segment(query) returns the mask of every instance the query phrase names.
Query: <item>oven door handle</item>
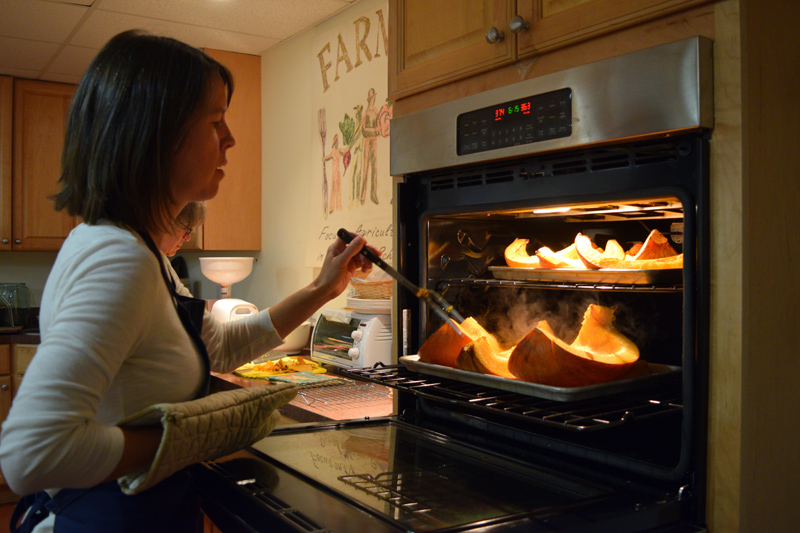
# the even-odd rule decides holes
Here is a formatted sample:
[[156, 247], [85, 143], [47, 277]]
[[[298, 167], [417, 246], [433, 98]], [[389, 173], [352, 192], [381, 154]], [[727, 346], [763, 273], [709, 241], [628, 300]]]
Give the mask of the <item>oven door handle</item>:
[[[365, 245], [360, 252], [364, 256], [396, 280], [403, 286], [431, 306], [434, 311], [446, 322], [454, 321], [459, 324], [463, 323], [465, 319], [442, 296], [435, 291], [418, 287], [384, 261], [374, 252]], [[348, 244], [353, 240], [354, 236], [344, 228], [340, 228], [337, 233], [338, 237]], [[451, 323], [455, 330], [460, 334], [461, 332], [460, 328]]]

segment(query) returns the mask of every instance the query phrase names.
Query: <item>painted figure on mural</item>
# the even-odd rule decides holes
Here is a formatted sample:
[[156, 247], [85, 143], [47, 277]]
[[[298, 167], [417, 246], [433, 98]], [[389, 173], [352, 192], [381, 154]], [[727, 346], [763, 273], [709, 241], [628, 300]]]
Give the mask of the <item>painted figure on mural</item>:
[[[343, 184], [349, 169], [350, 187], [348, 210], [359, 204], [365, 205], [368, 189], [371, 201], [375, 204], [379, 204], [378, 191], [378, 163], [377, 142], [380, 137], [389, 137], [392, 114], [392, 103], [387, 101], [378, 109], [375, 104], [377, 92], [370, 87], [367, 94], [367, 108], [362, 104], [353, 105], [353, 116], [346, 112], [338, 125], [339, 133], [334, 134], [332, 148], [328, 151], [325, 144], [328, 125], [324, 108], [318, 110], [319, 130], [322, 145], [323, 209], [325, 218], [336, 211], [342, 211]], [[331, 160], [331, 171], [329, 176], [327, 164]]]
[[351, 173], [351, 183], [350, 198], [348, 209], [352, 209], [359, 200], [360, 196], [362, 169], [362, 159], [361, 155], [363, 148], [362, 126], [363, 104], [358, 104], [353, 107], [354, 118], [349, 117], [349, 115], [345, 114], [345, 119], [340, 125], [341, 132], [342, 130], [344, 143], [348, 146], [353, 161], [353, 165]]
[[331, 161], [331, 184], [330, 199], [328, 205], [330, 214], [337, 210], [342, 210], [342, 201], [341, 188], [342, 174], [346, 171], [349, 164], [349, 149], [339, 147], [339, 135], [335, 134], [332, 141], [332, 148], [330, 152], [323, 157], [323, 167], [326, 161]]
[[360, 192], [360, 201], [363, 206], [366, 199], [367, 184], [369, 183], [370, 194], [370, 198], [373, 203], [378, 204], [379, 202], [377, 194], [377, 141], [381, 133], [378, 122], [379, 114], [379, 110], [375, 105], [376, 93], [374, 89], [370, 88], [367, 95], [367, 106], [364, 112], [362, 120], [363, 151], [362, 153], [363, 159], [362, 176]]
[[[326, 112], [325, 108], [318, 109], [318, 124], [322, 147], [322, 153], [325, 154], [325, 142], [327, 133]], [[327, 219], [328, 211], [328, 184], [325, 166], [323, 161], [322, 201], [323, 199], [323, 217]]]

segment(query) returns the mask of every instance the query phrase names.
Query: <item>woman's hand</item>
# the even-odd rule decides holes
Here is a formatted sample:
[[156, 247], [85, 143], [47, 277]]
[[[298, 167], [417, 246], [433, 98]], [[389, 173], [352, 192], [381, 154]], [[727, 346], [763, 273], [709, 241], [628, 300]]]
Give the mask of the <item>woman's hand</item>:
[[346, 244], [339, 238], [329, 246], [319, 275], [315, 283], [318, 287], [328, 289], [331, 295], [329, 299], [335, 298], [345, 290], [355, 271], [359, 269], [367, 273], [372, 267], [372, 263], [360, 253], [363, 247], [367, 246], [380, 257], [381, 252], [373, 247], [366, 244], [366, 240], [361, 235], [353, 234], [354, 238], [350, 244]]
[[[351, 243], [347, 244], [339, 238], [329, 246], [319, 274], [309, 286], [294, 293], [270, 308], [270, 317], [277, 332], [283, 338], [330, 300], [340, 295], [346, 288], [356, 270], [368, 271], [373, 266], [371, 262], [359, 253], [366, 244], [366, 240], [361, 235], [356, 235]], [[370, 246], [371, 250], [380, 256], [381, 252]]]

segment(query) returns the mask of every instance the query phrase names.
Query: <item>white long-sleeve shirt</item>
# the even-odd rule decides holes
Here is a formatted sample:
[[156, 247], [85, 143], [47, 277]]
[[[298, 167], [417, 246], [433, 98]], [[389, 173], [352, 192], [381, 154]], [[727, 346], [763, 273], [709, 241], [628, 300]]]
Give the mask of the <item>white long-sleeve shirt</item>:
[[[187, 401], [196, 397], [205, 379], [199, 353], [181, 323], [154, 254], [137, 234], [107, 223], [92, 225], [82, 224], [75, 228], [62, 246], [45, 287], [40, 308], [41, 340], [0, 434], [0, 466], [11, 489], [22, 495], [45, 489], [92, 487], [107, 478], [122, 456], [123, 435], [116, 422], [152, 404]], [[209, 353], [212, 371], [226, 372], [254, 359], [283, 342], [273, 326], [267, 309], [254, 316], [221, 325], [206, 311], [201, 335]], [[160, 254], [169, 274], [177, 281], [178, 292], [187, 296], [191, 293], [181, 285], [165, 256]]]

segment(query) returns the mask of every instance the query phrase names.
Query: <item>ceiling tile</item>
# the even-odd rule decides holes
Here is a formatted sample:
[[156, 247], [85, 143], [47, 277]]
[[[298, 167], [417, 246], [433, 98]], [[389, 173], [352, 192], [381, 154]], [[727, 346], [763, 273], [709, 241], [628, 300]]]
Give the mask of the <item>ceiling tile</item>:
[[0, 66], [10, 69], [20, 69], [38, 71], [45, 67], [57, 51], [60, 45], [56, 44], [0, 36]]
[[97, 54], [98, 50], [91, 48], [87, 48], [72, 46], [65, 46], [58, 54], [47, 69], [48, 75], [65, 74], [80, 77]]
[[0, 0], [0, 74], [45, 80], [76, 82], [96, 53], [111, 37], [124, 30], [140, 28], [159, 35], [168, 35], [195, 46], [256, 55], [260, 55], [270, 47], [318, 24], [361, 0]]
[[263, 36], [282, 40], [327, 18], [333, 13], [352, 5], [346, 0], [136, 0], [103, 0], [98, 5], [98, 9], [150, 17], [179, 22], [197, 26], [221, 28], [232, 32]]
[[71, 4], [76, 4], [86, 6], [90, 6], [98, 0], [45, 0], [52, 3]]
[[0, 75], [16, 77], [18, 78], [35, 79], [39, 73], [38, 71], [29, 70], [25, 69], [18, 69], [7, 67], [0, 67]]
[[170, 36], [196, 47], [204, 47], [235, 51], [257, 55], [278, 42], [274, 39], [226, 31], [155, 19], [96, 10], [89, 17], [72, 38], [69, 44], [82, 47], [99, 49], [112, 37], [118, 33], [131, 29], [144, 29], [154, 34]]
[[0, 36], [12, 37], [49, 42], [60, 43], [69, 36], [75, 26], [88, 11], [87, 7], [47, 2], [40, 0], [0, 0], [2, 4], [2, 16], [0, 16]]

